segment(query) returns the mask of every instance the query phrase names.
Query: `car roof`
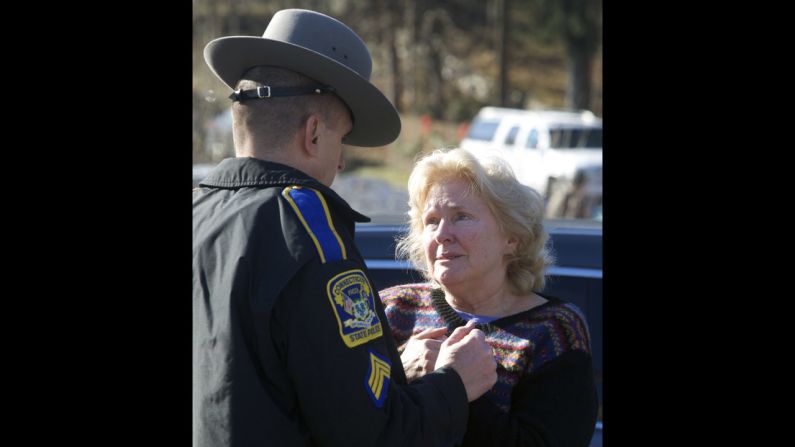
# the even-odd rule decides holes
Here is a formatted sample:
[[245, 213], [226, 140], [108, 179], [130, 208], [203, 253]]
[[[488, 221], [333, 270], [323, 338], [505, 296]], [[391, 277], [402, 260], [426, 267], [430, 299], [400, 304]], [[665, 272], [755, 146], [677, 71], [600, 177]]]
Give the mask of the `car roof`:
[[531, 120], [548, 125], [574, 125], [601, 126], [602, 120], [587, 110], [577, 111], [555, 110], [530, 110], [487, 106], [481, 109], [477, 114], [476, 119], [481, 120], [497, 120], [507, 117], [524, 120]]

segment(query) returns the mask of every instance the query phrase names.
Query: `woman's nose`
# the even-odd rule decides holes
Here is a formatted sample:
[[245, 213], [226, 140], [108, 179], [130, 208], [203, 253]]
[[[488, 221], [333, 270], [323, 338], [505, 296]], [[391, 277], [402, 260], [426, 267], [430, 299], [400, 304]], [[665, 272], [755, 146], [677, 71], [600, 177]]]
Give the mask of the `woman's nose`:
[[436, 229], [435, 239], [437, 243], [450, 243], [453, 239], [453, 235], [451, 227], [445, 219], [441, 219]]

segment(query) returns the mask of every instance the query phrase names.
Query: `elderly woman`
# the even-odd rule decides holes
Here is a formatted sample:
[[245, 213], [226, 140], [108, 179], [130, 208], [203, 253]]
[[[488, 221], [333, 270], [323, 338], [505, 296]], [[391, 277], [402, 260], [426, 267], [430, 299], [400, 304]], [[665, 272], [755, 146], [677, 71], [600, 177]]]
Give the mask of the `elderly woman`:
[[479, 159], [461, 148], [448, 151], [437, 151], [419, 161], [409, 179], [410, 231], [398, 244], [399, 253], [409, 258], [424, 274], [429, 283], [395, 286], [380, 292], [393, 335], [396, 339], [407, 376], [411, 380], [433, 370], [439, 347], [448, 333], [472, 320], [486, 333], [498, 366], [498, 380], [492, 389], [471, 404], [465, 446], [587, 446], [593, 434], [597, 411], [597, 400], [592, 369], [588, 329], [582, 312], [574, 305], [543, 293], [545, 268], [553, 261], [544, 244], [548, 237], [542, 225], [544, 206], [538, 193], [517, 181], [510, 167], [499, 159]]

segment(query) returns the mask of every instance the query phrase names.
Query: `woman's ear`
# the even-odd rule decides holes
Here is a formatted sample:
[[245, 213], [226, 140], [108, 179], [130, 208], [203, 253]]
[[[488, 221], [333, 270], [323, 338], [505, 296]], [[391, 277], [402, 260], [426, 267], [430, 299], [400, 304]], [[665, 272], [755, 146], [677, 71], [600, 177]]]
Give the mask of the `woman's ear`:
[[518, 246], [518, 240], [515, 236], [511, 236], [510, 238], [509, 236], [506, 246], [506, 254], [513, 255], [515, 254]]

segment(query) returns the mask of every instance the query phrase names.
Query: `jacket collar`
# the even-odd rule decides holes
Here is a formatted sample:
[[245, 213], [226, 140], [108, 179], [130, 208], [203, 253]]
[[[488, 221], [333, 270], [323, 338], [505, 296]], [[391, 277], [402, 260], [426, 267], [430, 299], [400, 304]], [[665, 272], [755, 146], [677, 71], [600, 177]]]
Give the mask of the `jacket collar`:
[[239, 157], [237, 158], [228, 158], [221, 161], [199, 185], [220, 188], [261, 187], [272, 187], [296, 185], [310, 187], [319, 191], [337, 207], [339, 211], [349, 215], [351, 219], [357, 222], [370, 222], [370, 218], [352, 209], [349, 204], [334, 191], [298, 169], [282, 164], [249, 157]]

